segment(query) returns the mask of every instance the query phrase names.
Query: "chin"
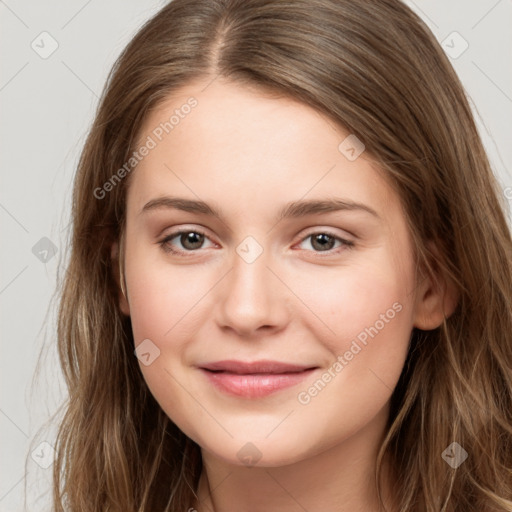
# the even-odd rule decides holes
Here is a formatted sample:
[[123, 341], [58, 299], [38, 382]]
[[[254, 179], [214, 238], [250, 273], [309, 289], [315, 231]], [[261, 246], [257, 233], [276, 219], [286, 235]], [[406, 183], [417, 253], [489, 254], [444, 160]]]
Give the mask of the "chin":
[[[304, 435], [302, 439], [292, 440], [287, 432], [282, 431], [280, 436], [272, 434], [267, 438], [254, 437], [251, 441], [250, 435], [242, 436], [237, 436], [233, 439], [218, 439], [212, 443], [202, 439], [195, 442], [213, 457], [220, 459], [230, 465], [241, 467], [279, 467], [293, 464], [314, 455], [315, 450], [311, 446], [309, 450], [304, 444]], [[319, 447], [316, 451], [321, 452]]]

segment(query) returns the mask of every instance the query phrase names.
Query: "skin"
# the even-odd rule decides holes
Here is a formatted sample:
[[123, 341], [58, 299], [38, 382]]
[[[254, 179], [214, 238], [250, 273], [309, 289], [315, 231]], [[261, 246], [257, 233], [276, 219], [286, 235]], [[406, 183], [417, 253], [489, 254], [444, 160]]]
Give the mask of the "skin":
[[[366, 152], [350, 162], [337, 147], [350, 133], [307, 105], [285, 97], [275, 97], [217, 78], [189, 84], [177, 91], [147, 117], [140, 131], [141, 142], [192, 95], [199, 103], [138, 165], [130, 178], [127, 200], [125, 264], [126, 297], [120, 295], [121, 310], [130, 317], [136, 346], [148, 338], [161, 352], [148, 366], [138, 362], [148, 386], [166, 414], [201, 447], [204, 464], [195, 509], [201, 511], [377, 511], [378, 505], [373, 475], [378, 448], [385, 433], [390, 397], [402, 371], [413, 326], [433, 330], [455, 306], [443, 302], [441, 288], [429, 278], [416, 279], [412, 244], [399, 198]], [[196, 365], [225, 359], [253, 360], [268, 359], [320, 367], [313, 376], [298, 385], [259, 399], [229, 396], [213, 387]], [[366, 344], [307, 405], [299, 402], [298, 393], [308, 389], [349, 349], [356, 336], [377, 322], [395, 303], [402, 307]], [[373, 209], [377, 215], [354, 209], [276, 220], [277, 212], [290, 201], [334, 198], [361, 203]], [[149, 200], [169, 195], [208, 203], [223, 213], [222, 221], [209, 215], [162, 207], [140, 213]], [[203, 231], [207, 236], [193, 248], [177, 235], [166, 244], [186, 253], [185, 257], [164, 251], [160, 242], [180, 228]], [[254, 238], [264, 252], [250, 264], [235, 251], [248, 235]], [[261, 458], [253, 468], [238, 456], [251, 442]], [[353, 242], [351, 247], [329, 238], [325, 251], [309, 235], [325, 233]], [[389, 489], [393, 476], [386, 464], [385, 500], [391, 505]]]

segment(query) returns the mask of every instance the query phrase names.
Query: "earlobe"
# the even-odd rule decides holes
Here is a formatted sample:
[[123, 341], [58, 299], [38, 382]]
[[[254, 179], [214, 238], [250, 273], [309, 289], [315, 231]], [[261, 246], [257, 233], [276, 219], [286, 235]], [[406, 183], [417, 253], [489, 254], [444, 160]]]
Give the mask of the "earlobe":
[[129, 316], [130, 312], [129, 304], [127, 298], [125, 294], [126, 290], [123, 291], [124, 286], [121, 285], [121, 273], [119, 257], [119, 244], [116, 240], [112, 245], [111, 250], [111, 254], [112, 268], [115, 281], [117, 286], [119, 306], [121, 311], [124, 315]]
[[[440, 326], [444, 320], [450, 317], [456, 309], [459, 299], [459, 293], [456, 284], [448, 277], [441, 274], [438, 265], [434, 265], [436, 272], [434, 275], [425, 275], [418, 284], [416, 295], [414, 321], [414, 327], [423, 330], [433, 330]], [[434, 247], [433, 252], [439, 253]]]

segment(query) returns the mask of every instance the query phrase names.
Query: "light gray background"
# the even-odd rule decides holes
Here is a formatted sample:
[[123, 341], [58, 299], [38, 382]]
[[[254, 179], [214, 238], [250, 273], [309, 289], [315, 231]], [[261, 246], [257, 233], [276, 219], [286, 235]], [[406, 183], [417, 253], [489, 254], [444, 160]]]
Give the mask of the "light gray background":
[[[56, 286], [57, 268], [62, 274], [66, 260], [66, 241], [72, 180], [80, 150], [108, 72], [115, 59], [140, 25], [167, 2], [160, 1], [111, 0], [107, 3], [96, 0], [40, 1], [0, 0], [1, 31], [0, 94], [1, 120], [0, 128], [1, 158], [0, 215], [2, 241], [0, 282], [1, 340], [0, 377], [0, 511], [23, 511], [23, 492], [27, 485], [27, 509], [33, 511], [49, 510], [51, 471], [51, 453], [56, 428], [35, 434], [66, 396], [54, 348], [55, 304], [50, 302]], [[459, 54], [465, 42], [452, 32], [457, 31], [470, 46], [452, 62], [470, 97], [484, 143], [503, 189], [503, 198], [512, 201], [512, 179], [510, 172], [512, 160], [511, 130], [512, 110], [512, 0], [418, 0], [407, 2], [425, 21], [448, 52]], [[32, 249], [45, 236], [57, 247], [57, 255], [35, 255]], [[33, 382], [35, 366], [43, 342], [50, 345], [44, 360], [44, 372]], [[49, 36], [39, 36], [46, 30], [58, 44], [57, 51], [43, 59], [32, 47], [32, 43], [41, 52], [50, 50], [52, 42]], [[35, 449], [34, 459], [25, 458]]]

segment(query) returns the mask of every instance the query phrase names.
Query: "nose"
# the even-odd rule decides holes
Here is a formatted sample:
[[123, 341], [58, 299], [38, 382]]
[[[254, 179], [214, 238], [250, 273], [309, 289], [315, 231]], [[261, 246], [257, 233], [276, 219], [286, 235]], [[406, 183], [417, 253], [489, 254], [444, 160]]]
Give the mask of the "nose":
[[253, 337], [264, 333], [268, 334], [282, 330], [289, 320], [290, 296], [286, 292], [286, 287], [276, 276], [276, 270], [267, 256], [267, 252], [265, 251], [254, 261], [249, 263], [235, 253], [231, 270], [222, 281], [222, 286], [218, 289], [217, 322], [221, 329], [234, 331], [241, 337]]

